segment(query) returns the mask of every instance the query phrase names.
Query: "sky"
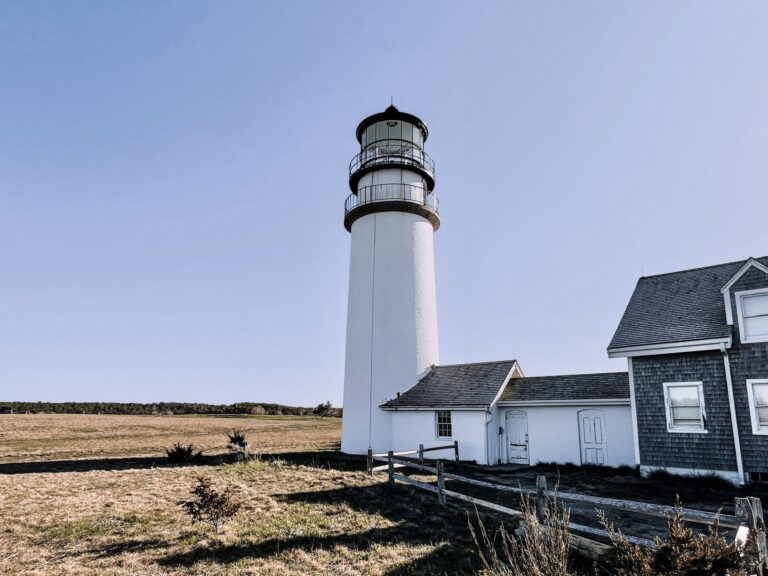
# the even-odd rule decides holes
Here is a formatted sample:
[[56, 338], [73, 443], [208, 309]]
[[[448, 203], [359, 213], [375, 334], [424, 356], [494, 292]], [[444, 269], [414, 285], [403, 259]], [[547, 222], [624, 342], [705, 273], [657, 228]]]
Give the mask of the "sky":
[[0, 400], [262, 402], [309, 405], [328, 400], [342, 404], [349, 241], [342, 222], [349, 161], [357, 151], [357, 122], [391, 103], [422, 118], [431, 129], [426, 148], [435, 160], [442, 224], [435, 237], [440, 357], [442, 364], [517, 358], [527, 376], [625, 370], [625, 360], [608, 360], [606, 349], [639, 276], [768, 255], [768, 3], [761, 1], [533, 2], [305, 1], [30, 2], [1, 0], [0, 5]]

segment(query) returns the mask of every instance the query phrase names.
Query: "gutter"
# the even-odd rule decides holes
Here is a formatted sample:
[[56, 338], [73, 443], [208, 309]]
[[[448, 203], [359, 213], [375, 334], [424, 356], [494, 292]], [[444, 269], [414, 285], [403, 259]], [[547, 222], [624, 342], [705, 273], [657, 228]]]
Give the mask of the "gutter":
[[493, 416], [490, 407], [485, 411], [485, 445], [486, 465], [491, 465], [489, 450], [489, 439], [488, 426], [493, 420]]
[[737, 468], [739, 479], [739, 485], [743, 486], [745, 481], [738, 426], [736, 415], [735, 404], [730, 366], [729, 355], [725, 344], [721, 344], [720, 350], [723, 356], [730, 412]]

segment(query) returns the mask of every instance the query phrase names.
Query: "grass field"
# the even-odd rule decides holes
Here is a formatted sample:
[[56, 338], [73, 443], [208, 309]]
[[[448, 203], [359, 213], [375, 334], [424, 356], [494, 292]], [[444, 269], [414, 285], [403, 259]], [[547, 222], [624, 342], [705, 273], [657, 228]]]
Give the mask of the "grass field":
[[[213, 417], [69, 415], [0, 415], [0, 574], [75, 575], [236, 574], [471, 574], [477, 568], [464, 511], [435, 507], [435, 498], [400, 487], [390, 488], [364, 474], [361, 462], [338, 457], [340, 420], [293, 417]], [[210, 476], [218, 486], [236, 485], [244, 507], [220, 537], [190, 522], [179, 506], [201, 474]], [[226, 464], [226, 432], [234, 428], [242, 429], [261, 459], [247, 464]], [[201, 465], [176, 467], [165, 464], [164, 449], [178, 440], [204, 448], [205, 457]]]

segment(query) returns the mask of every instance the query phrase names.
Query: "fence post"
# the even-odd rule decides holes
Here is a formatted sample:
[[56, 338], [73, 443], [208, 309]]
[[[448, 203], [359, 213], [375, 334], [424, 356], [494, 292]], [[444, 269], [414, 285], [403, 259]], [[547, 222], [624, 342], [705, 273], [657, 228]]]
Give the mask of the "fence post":
[[390, 485], [394, 485], [394, 471], [393, 452], [391, 449], [388, 453], [388, 482]]
[[420, 466], [424, 466], [424, 448], [423, 444], [419, 444], [419, 462]]
[[442, 460], [437, 460], [436, 466], [437, 472], [437, 478], [438, 496], [439, 504], [443, 505], [446, 501], [446, 497], [444, 493], [445, 484], [444, 471], [444, 465]]
[[745, 555], [749, 555], [750, 562], [755, 569], [757, 576], [762, 576], [766, 573], [763, 568], [768, 568], [768, 547], [766, 540], [765, 524], [763, 515], [762, 504], [759, 498], [754, 497], [738, 498], [735, 498], [735, 514], [739, 520], [740, 525], [746, 526], [755, 544], [755, 550], [745, 550]]
[[372, 476], [373, 472], [372, 470], [373, 466], [373, 453], [371, 448], [369, 448], [367, 452], [367, 471], [369, 476]]
[[455, 458], [456, 464], [459, 464], [459, 447], [457, 439], [456, 441], [454, 441]]
[[536, 476], [536, 484], [535, 507], [536, 515], [539, 523], [544, 524], [546, 523], [546, 515], [548, 508], [548, 503], [547, 484], [546, 477], [542, 475]]

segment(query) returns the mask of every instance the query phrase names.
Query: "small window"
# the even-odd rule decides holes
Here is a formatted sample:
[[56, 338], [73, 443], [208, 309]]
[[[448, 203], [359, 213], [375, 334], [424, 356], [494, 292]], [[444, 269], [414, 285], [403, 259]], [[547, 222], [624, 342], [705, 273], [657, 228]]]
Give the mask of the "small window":
[[752, 424], [753, 434], [768, 434], [768, 379], [762, 379], [760, 380], [748, 380], [747, 385]]
[[768, 290], [757, 290], [737, 293], [738, 312], [740, 324], [740, 334], [742, 342], [756, 342], [768, 340]]
[[451, 411], [436, 411], [437, 437], [440, 438], [452, 438], [452, 432]]
[[686, 383], [664, 383], [664, 390], [667, 418], [667, 427], [669, 432], [706, 432], [706, 418], [702, 386], [702, 382], [690, 382]]

